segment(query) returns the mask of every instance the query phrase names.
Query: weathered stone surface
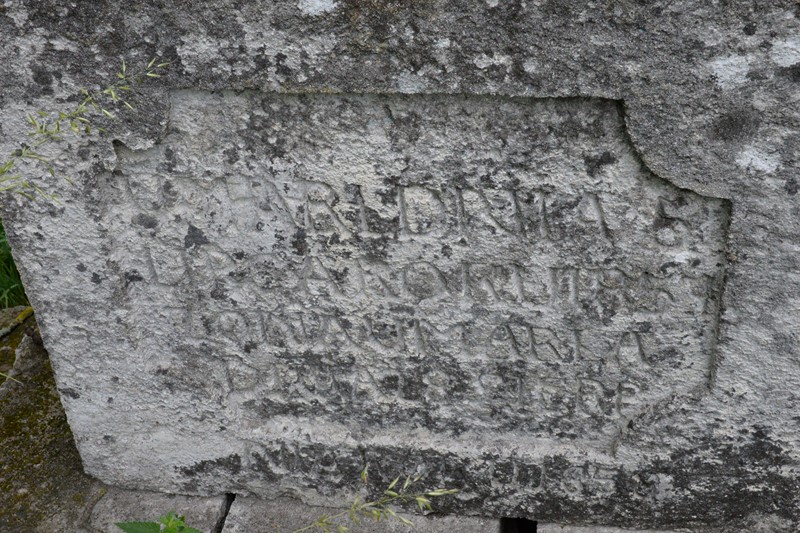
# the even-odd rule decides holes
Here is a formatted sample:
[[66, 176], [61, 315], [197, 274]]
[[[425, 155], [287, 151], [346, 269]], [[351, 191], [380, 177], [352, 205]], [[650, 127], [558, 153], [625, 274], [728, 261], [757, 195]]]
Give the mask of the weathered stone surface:
[[[338, 508], [315, 507], [304, 505], [296, 500], [283, 499], [273, 500], [262, 500], [254, 498], [237, 498], [231, 506], [221, 533], [278, 533], [294, 531], [308, 526], [323, 515], [332, 516], [340, 512]], [[498, 519], [460, 516], [416, 516], [412, 514], [403, 514], [404, 517], [412, 521], [414, 525], [413, 529], [397, 520], [379, 522], [363, 520], [360, 527], [346, 520], [339, 523], [349, 528], [349, 533], [398, 533], [412, 531], [423, 533], [434, 533], [450, 531], [458, 531], [464, 533], [498, 533], [500, 525]]]
[[570, 2], [341, 0], [337, 2], [216, 2], [197, 5], [10, 3], [0, 17], [4, 149], [16, 148], [24, 113], [110, 76], [124, 53], [131, 65], [159, 52], [173, 60], [172, 71], [109, 136], [118, 142], [72, 142], [70, 153], [59, 155], [77, 182], [57, 207], [9, 199], [3, 217], [51, 354], [67, 413], [87, 470], [106, 481], [144, 488], [207, 494], [297, 495], [312, 503], [336, 503], [367, 461], [380, 484], [405, 471], [424, 472], [431, 484], [465, 488], [444, 510], [487, 516], [525, 516], [545, 522], [665, 529], [746, 528], [762, 522], [779, 531], [798, 527], [800, 483], [798, 310], [798, 184], [800, 13], [792, 2], [714, 4], [702, 2], [583, 4]]
[[[120, 149], [116, 177], [105, 176], [108, 204], [97, 219], [112, 259], [127, 281], [123, 288], [106, 283], [106, 296], [124, 298], [117, 310], [144, 353], [168, 352], [145, 363], [167, 395], [214, 400], [226, 408], [216, 416], [228, 439], [245, 443], [257, 426], [268, 439], [281, 436], [284, 424], [312, 427], [332, 436], [345, 428], [371, 439], [423, 430], [448, 435], [467, 444], [486, 437], [559, 439], [607, 451], [615, 446], [628, 421], [676, 395], [701, 394], [712, 380], [728, 206], [674, 187], [644, 170], [623, 137], [621, 117], [613, 103], [594, 101], [488, 101], [480, 98], [308, 97], [183, 93], [171, 97], [170, 131], [157, 146], [143, 153]], [[255, 143], [252, 132], [275, 132], [279, 152]], [[156, 425], [165, 412], [154, 409], [145, 425]], [[146, 341], [147, 333], [162, 330], [172, 341], [156, 336]], [[139, 400], [116, 396], [124, 405]]]
[[[634, 533], [633, 530], [613, 527], [591, 526], [584, 527], [580, 526], [563, 526], [555, 524], [537, 524], [536, 529], [537, 533]], [[654, 530], [647, 531], [643, 530], [636, 530], [635, 533], [678, 533], [678, 531]]]
[[[2, 339], [3, 348], [8, 348], [16, 353], [12, 368], [8, 373], [13, 379], [0, 383], [0, 495], [0, 531], [11, 533], [78, 531], [82, 529], [92, 504], [102, 495], [102, 484], [85, 475], [64, 414], [45, 350], [42, 345], [34, 319], [30, 318], [22, 325], [18, 326], [7, 336]], [[0, 329], [10, 326], [23, 308], [0, 310]]]
[[187, 524], [204, 532], [216, 533], [228, 510], [228, 504], [225, 496], [200, 498], [140, 491], [133, 491], [111, 488], [92, 508], [88, 528], [91, 533], [117, 533], [121, 531], [115, 524], [119, 522], [141, 522], [154, 521], [171, 511], [186, 518]]

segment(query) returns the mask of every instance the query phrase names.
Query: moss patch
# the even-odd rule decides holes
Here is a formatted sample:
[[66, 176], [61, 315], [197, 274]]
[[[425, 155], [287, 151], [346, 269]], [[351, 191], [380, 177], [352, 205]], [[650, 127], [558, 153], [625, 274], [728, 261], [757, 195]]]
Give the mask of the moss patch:
[[82, 519], [83, 507], [75, 502], [91, 501], [101, 487], [99, 483], [85, 475], [58, 394], [47, 355], [42, 345], [34, 319], [30, 318], [6, 339], [18, 353], [19, 359], [15, 368], [20, 372], [15, 376], [21, 383], [9, 381], [0, 386], [0, 493], [5, 497], [0, 508], [0, 531], [44, 531], [39, 527], [49, 523], [48, 530], [58, 524], [78, 524]]

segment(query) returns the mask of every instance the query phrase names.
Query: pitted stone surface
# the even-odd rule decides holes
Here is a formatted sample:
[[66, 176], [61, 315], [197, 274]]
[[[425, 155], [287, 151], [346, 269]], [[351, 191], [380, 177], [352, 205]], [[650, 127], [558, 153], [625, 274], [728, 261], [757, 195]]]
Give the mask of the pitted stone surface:
[[122, 116], [105, 141], [77, 142], [56, 157], [76, 182], [57, 207], [8, 199], [3, 217], [55, 368], [66, 411], [87, 471], [109, 482], [165, 491], [299, 496], [309, 503], [335, 505], [366, 462], [385, 484], [399, 473], [418, 471], [434, 484], [465, 489], [443, 511], [625, 528], [749, 530], [762, 523], [776, 531], [797, 529], [800, 518], [800, 409], [798, 170], [800, 14], [795, 3], [695, 2], [604, 3], [495, 1], [202, 2], [164, 6], [144, 2], [71, 4], [55, 1], [7, 2], [0, 16], [3, 154], [24, 138], [24, 114], [71, 97], [80, 85], [106, 83], [124, 55], [131, 66], [160, 53], [172, 61], [169, 75], [135, 101], [139, 112]]
[[[173, 377], [194, 372], [190, 365], [209, 364], [205, 393], [225, 407], [217, 418], [231, 440], [247, 439], [251, 429], [281, 418], [285, 423], [344, 426], [370, 437], [422, 429], [468, 442], [484, 436], [555, 439], [607, 450], [631, 419], [665, 399], [711, 386], [727, 220], [725, 203], [680, 190], [647, 172], [626, 141], [618, 108], [608, 101], [511, 101], [461, 98], [301, 97], [182, 92], [171, 98], [170, 129], [162, 142], [144, 153], [120, 149], [116, 175], [109, 177], [100, 223], [112, 259], [128, 280], [117, 292], [126, 324], [164, 387], [188, 397], [199, 394], [195, 383], [177, 384]], [[169, 414], [154, 408], [142, 428]], [[164, 333], [147, 341], [147, 332], [160, 330]]]
[[[280, 533], [294, 531], [308, 526], [324, 515], [331, 516], [338, 514], [343, 509], [307, 506], [291, 499], [263, 500], [252, 498], [237, 498], [232, 504], [221, 533]], [[359, 526], [346, 518], [336, 523], [348, 527], [348, 533], [400, 533], [411, 531], [422, 533], [434, 533], [456, 531], [464, 533], [500, 533], [500, 520], [496, 519], [478, 517], [437, 515], [421, 516], [410, 513], [401, 513], [403, 517], [413, 522], [413, 529], [396, 519], [377, 522], [371, 519], [360, 519]]]

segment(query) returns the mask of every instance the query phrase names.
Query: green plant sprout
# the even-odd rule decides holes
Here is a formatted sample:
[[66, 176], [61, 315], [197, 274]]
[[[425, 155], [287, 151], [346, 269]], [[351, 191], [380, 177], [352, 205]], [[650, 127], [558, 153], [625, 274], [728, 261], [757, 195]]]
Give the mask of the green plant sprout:
[[[47, 144], [64, 140], [64, 134], [70, 132], [78, 137], [91, 135], [93, 131], [104, 133], [105, 129], [96, 125], [97, 118], [115, 119], [115, 114], [107, 108], [121, 104], [130, 109], [134, 109], [133, 105], [123, 97], [132, 93], [135, 85], [140, 85], [149, 78], [157, 78], [161, 76], [160, 72], [168, 66], [170, 62], [158, 62], [154, 57], [142, 71], [131, 72], [123, 59], [121, 70], [117, 73], [115, 82], [96, 92], [81, 88], [82, 100], [72, 110], [55, 112], [39, 111], [27, 115], [27, 121], [32, 128], [27, 134], [30, 139], [28, 143], [21, 143], [20, 148], [12, 152], [4, 163], [0, 164], [0, 192], [8, 192], [21, 195], [32, 200], [38, 196], [53, 202], [57, 202], [56, 194], [47, 194], [38, 186], [27, 179], [18, 170], [23, 162], [44, 166], [51, 177], [55, 177], [57, 171], [49, 159], [38, 151]], [[70, 180], [65, 176], [65, 180], [71, 184]]]
[[114, 524], [126, 533], [202, 533], [200, 530], [186, 525], [184, 516], [177, 515], [173, 512], [170, 512], [165, 515], [158, 518], [158, 522], [119, 522]]
[[[2, 222], [0, 222], [0, 308], [7, 308], [19, 306], [28, 306], [29, 304], [19, 273], [15, 264]], [[0, 338], [4, 337], [0, 329]]]
[[[385, 521], [396, 520], [412, 528], [414, 522], [396, 512], [395, 507], [416, 504], [420, 511], [433, 511], [430, 498], [434, 498], [458, 493], [459, 489], [437, 489], [425, 492], [416, 492], [412, 490], [415, 485], [423, 476], [407, 477], [398, 489], [401, 477], [395, 478], [383, 492], [381, 497], [373, 501], [364, 501], [357, 495], [354, 499], [349, 509], [333, 515], [323, 515], [310, 525], [294, 530], [293, 533], [320, 531], [324, 533], [347, 533], [350, 528], [340, 522], [346, 520], [359, 527], [363, 520]], [[366, 485], [368, 477], [368, 466], [361, 473], [361, 479]]]
[[[312, 523], [300, 529], [296, 529], [291, 533], [300, 533], [316, 531], [326, 533], [346, 533], [351, 530], [344, 523], [351, 523], [360, 526], [362, 521], [371, 520], [378, 522], [396, 520], [409, 527], [414, 527], [413, 522], [396, 511], [397, 507], [414, 504], [422, 511], [433, 511], [431, 498], [439, 497], [458, 493], [459, 489], [437, 489], [425, 492], [416, 492], [412, 490], [415, 483], [419, 482], [422, 476], [407, 476], [398, 489], [401, 477], [394, 478], [380, 498], [372, 501], [364, 501], [357, 494], [349, 509], [333, 515], [322, 515]], [[185, 516], [178, 516], [172, 511], [163, 516], [156, 522], [119, 522], [114, 524], [126, 533], [201, 533], [196, 529], [185, 525]], [[364, 485], [368, 480], [368, 466], [359, 474]]]
[[[1, 329], [0, 330], [0, 339], [2, 339], [13, 331], [17, 327], [21, 326], [28, 318], [34, 314], [33, 308], [27, 305], [9, 325]], [[15, 378], [0, 371], [0, 377], [12, 381], [22, 384], [22, 382]]]

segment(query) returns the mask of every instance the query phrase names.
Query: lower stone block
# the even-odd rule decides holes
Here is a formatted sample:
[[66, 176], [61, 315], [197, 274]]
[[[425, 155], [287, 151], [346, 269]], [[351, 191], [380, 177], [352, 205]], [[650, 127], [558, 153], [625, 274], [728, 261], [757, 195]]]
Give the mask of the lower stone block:
[[[267, 500], [252, 498], [237, 498], [232, 504], [222, 533], [273, 533], [293, 531], [307, 526], [323, 515], [330, 516], [339, 513], [342, 509], [308, 506], [296, 500], [285, 499]], [[422, 516], [402, 514], [414, 523], [414, 529], [397, 521], [380, 523], [364, 521], [360, 527], [341, 522], [349, 528], [349, 533], [398, 533], [412, 531], [416, 533], [456, 532], [463, 533], [498, 533], [500, 529], [499, 520], [490, 518], [447, 516]]]

